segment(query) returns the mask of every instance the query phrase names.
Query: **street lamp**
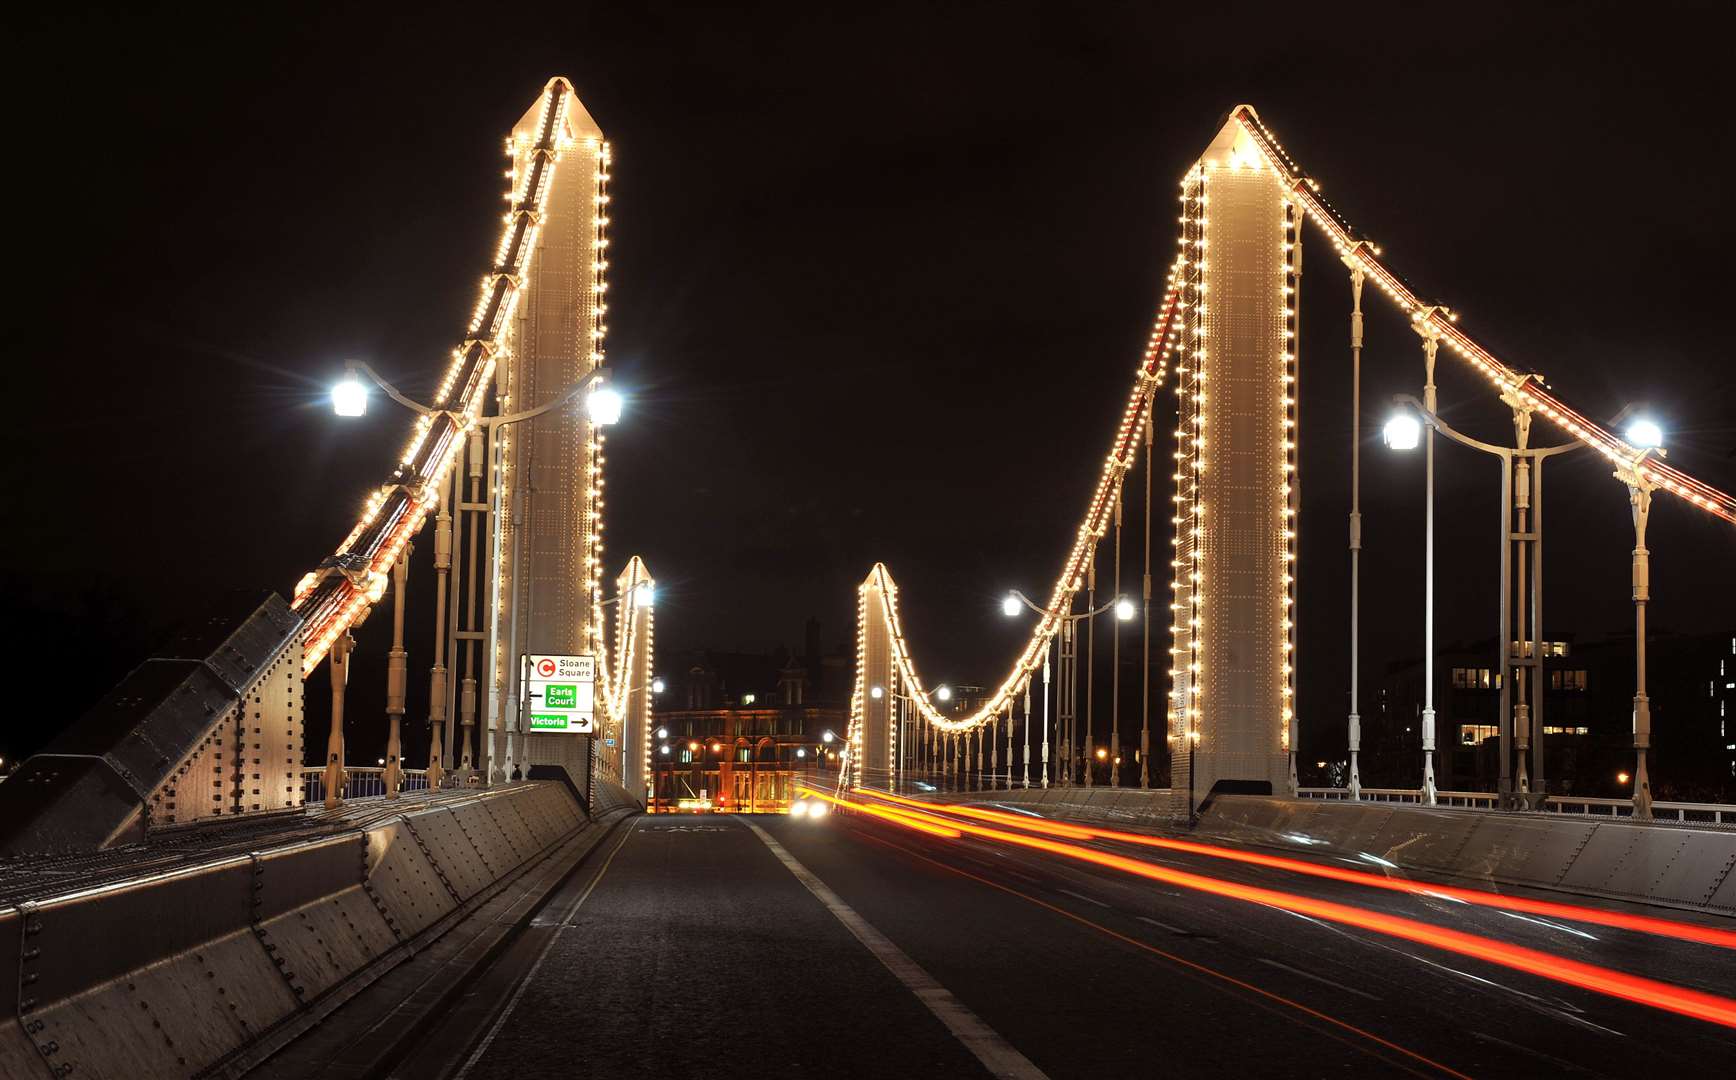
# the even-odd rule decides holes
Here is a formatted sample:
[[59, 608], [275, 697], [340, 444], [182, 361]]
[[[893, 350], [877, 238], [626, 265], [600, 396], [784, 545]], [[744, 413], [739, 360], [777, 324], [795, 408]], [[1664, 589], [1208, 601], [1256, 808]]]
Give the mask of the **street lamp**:
[[[1421, 790], [1422, 801], [1431, 806], [1437, 801], [1433, 766], [1434, 726], [1435, 715], [1433, 705], [1434, 683], [1434, 471], [1432, 431], [1427, 458], [1425, 533], [1425, 656], [1424, 703], [1422, 716], [1424, 759], [1424, 769]], [[1414, 415], [1401, 412], [1390, 418], [1383, 428], [1383, 438], [1389, 448], [1398, 451], [1416, 450], [1420, 440], [1421, 425]], [[1428, 353], [1427, 393], [1432, 405], [1434, 352], [1431, 347]]]
[[655, 677], [652, 681], [651, 688], [653, 694], [660, 694], [664, 692], [666, 688], [666, 684], [663, 678], [659, 677]]
[[942, 685], [937, 688], [936, 693], [937, 699], [943, 702], [951, 701], [953, 697], [953, 691], [948, 685]]
[[870, 693], [871, 698], [875, 700], [879, 700], [883, 699], [885, 695], [885, 691], [882, 686], [876, 685], [871, 688]]
[[[473, 422], [470, 438], [486, 440], [487, 474], [497, 477], [502, 470], [499, 434], [506, 427], [535, 418], [567, 404], [586, 389], [594, 387], [587, 401], [590, 418], [597, 426], [618, 422], [623, 404], [619, 393], [598, 385], [605, 372], [599, 365], [540, 405], [514, 413], [475, 417], [472, 422], [453, 415], [462, 428]], [[368, 389], [360, 377], [364, 376], [397, 403], [424, 417], [448, 413], [410, 399], [363, 361], [346, 360], [346, 377], [332, 388], [333, 408], [338, 416], [355, 417], [365, 415]], [[480, 487], [483, 470], [477, 468], [471, 472], [471, 506], [459, 505], [459, 513], [481, 513], [486, 521], [499, 521], [503, 485], [490, 481], [491, 497], [484, 503]], [[436, 734], [430, 745], [429, 787], [440, 786], [444, 753], [439, 729], [445, 724], [446, 704], [441, 703], [431, 718]], [[444, 650], [454, 648], [461, 632], [455, 615], [449, 627], [436, 618], [436, 638], [443, 644], [433, 672], [436, 687], [445, 683]], [[492, 719], [490, 712], [500, 687], [492, 685], [483, 697], [485, 732]], [[499, 624], [491, 608], [499, 599], [492, 599], [485, 656], [495, 653], [492, 628]], [[441, 537], [452, 527], [443, 502], [436, 523]], [[505, 741], [504, 759], [511, 760], [513, 731], [503, 725], [500, 733]], [[469, 768], [469, 729], [473, 716], [465, 717], [463, 763]], [[466, 671], [474, 670], [473, 650], [475, 640], [465, 641]], [[445, 591], [447, 570], [437, 562], [437, 590]], [[401, 640], [401, 623], [395, 613], [394, 640]], [[466, 694], [476, 688], [472, 675], [465, 677]], [[457, 501], [458, 479], [455, 473], [452, 479], [454, 501]], [[648, 592], [640, 600], [649, 607], [653, 598]], [[509, 656], [517, 651], [515, 640], [507, 648]], [[473, 443], [472, 454], [479, 453], [481, 442]]]
[[[1061, 639], [1066, 636], [1070, 644], [1073, 624], [1093, 618], [1113, 608], [1119, 621], [1130, 621], [1138, 610], [1132, 599], [1120, 594], [1096, 608], [1081, 612], [1054, 612], [1038, 605], [1017, 589], [1010, 591], [1002, 604], [1002, 612], [1010, 616], [1018, 614], [1015, 604], [1020, 604], [1037, 614], [1056, 620], [1060, 630], [1055, 636], [1062, 686], [1077, 686], [1077, 649], [1062, 647]], [[1043, 736], [1041, 777], [1043, 787], [1048, 787], [1048, 758], [1049, 726], [1045, 716]], [[1068, 757], [1065, 779], [1057, 778], [1058, 783], [1072, 784], [1072, 746], [1067, 740], [1057, 737]], [[1048, 656], [1045, 655], [1044, 708], [1048, 708]], [[1091, 733], [1087, 731], [1087, 752]], [[1058, 724], [1064, 719], [1057, 715]]]
[[[1494, 456], [1501, 460], [1503, 545], [1500, 562], [1499, 632], [1496, 643], [1498, 659], [1500, 759], [1498, 789], [1503, 802], [1512, 794], [1511, 770], [1516, 743], [1519, 793], [1530, 795], [1533, 780], [1540, 795], [1545, 788], [1542, 669], [1541, 506], [1542, 468], [1545, 458], [1579, 448], [1577, 442], [1548, 447], [1529, 447], [1531, 410], [1515, 397], [1504, 398], [1513, 410], [1517, 447], [1496, 446], [1467, 436], [1445, 422], [1423, 402], [1406, 394], [1393, 398], [1400, 411], [1385, 425], [1386, 442], [1395, 449], [1415, 449], [1421, 427], [1427, 425], [1430, 434], [1425, 549], [1425, 699], [1422, 719], [1425, 760], [1424, 801], [1434, 802], [1433, 753], [1435, 739], [1433, 614], [1434, 604], [1434, 561], [1433, 434], [1438, 431], [1460, 444]], [[1515, 705], [1508, 673], [1515, 668], [1531, 671], [1530, 701], [1525, 700], [1526, 681], [1521, 677], [1521, 700]], [[1510, 609], [1514, 588], [1514, 544], [1519, 545], [1517, 592], [1522, 606], [1516, 639]], [[1529, 777], [1526, 770], [1526, 750], [1533, 756]], [[1527, 560], [1531, 567], [1528, 591], [1526, 573]]]
[[334, 385], [331, 392], [334, 413], [341, 417], [359, 417], [365, 415], [368, 396], [368, 389], [352, 369], [345, 377]]
[[603, 427], [619, 423], [624, 407], [624, 399], [620, 393], [606, 386], [600, 386], [589, 394], [587, 400], [587, 411], [593, 423]]
[[1415, 416], [1407, 411], [1395, 413], [1386, 423], [1383, 428], [1383, 437], [1385, 444], [1389, 449], [1407, 451], [1416, 449], [1420, 443], [1422, 426]]
[[1018, 615], [1022, 607], [1019, 596], [1015, 593], [1010, 593], [1001, 601], [1001, 610], [1003, 615], [1010, 618]]
[[1655, 422], [1648, 418], [1641, 417], [1633, 421], [1627, 429], [1625, 435], [1627, 441], [1638, 449], [1656, 449], [1661, 447], [1663, 442], [1663, 433], [1661, 427]]
[[1645, 540], [1654, 481], [1644, 475], [1642, 464], [1648, 456], [1664, 456], [1662, 428], [1655, 422], [1642, 417], [1628, 425], [1626, 437], [1639, 451], [1631, 463], [1617, 469], [1614, 475], [1628, 487], [1635, 541], [1632, 553], [1631, 592], [1635, 610], [1636, 689], [1633, 701], [1632, 726], [1636, 762], [1633, 777], [1633, 817], [1644, 821], [1652, 816], [1652, 799], [1649, 782], [1648, 762], [1651, 720], [1646, 678], [1646, 642], [1645, 615], [1650, 596], [1649, 553]]

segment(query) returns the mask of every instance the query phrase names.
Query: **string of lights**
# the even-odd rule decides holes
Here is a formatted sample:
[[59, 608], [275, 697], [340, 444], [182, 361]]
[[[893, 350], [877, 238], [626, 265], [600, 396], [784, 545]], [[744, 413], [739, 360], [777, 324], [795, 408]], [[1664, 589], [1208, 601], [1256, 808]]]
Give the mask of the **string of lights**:
[[1599, 452], [1614, 465], [1732, 524], [1736, 524], [1736, 498], [1662, 461], [1576, 411], [1549, 390], [1536, 374], [1516, 372], [1457, 326], [1458, 315], [1447, 308], [1425, 302], [1382, 260], [1379, 246], [1356, 239], [1350, 224], [1319, 195], [1320, 185], [1301, 170], [1250, 106], [1242, 105], [1232, 113], [1273, 168], [1277, 170], [1309, 218], [1323, 229], [1339, 254], [1355, 270], [1359, 269], [1424, 330], [1437, 334], [1440, 340], [1484, 375], [1503, 396], [1510, 396], [1536, 410], [1579, 442]]
[[942, 732], [955, 734], [975, 730], [999, 715], [1024, 690], [1046, 654], [1084, 580], [1086, 568], [1108, 526], [1125, 475], [1137, 456], [1137, 447], [1156, 391], [1166, 380], [1169, 363], [1178, 339], [1178, 292], [1186, 253], [1171, 267], [1162, 303], [1104, 464], [1073, 544], [1051, 589], [1049, 601], [1031, 635], [998, 688], [969, 714], [947, 715], [921, 681], [904, 632], [899, 611], [897, 586], [885, 564], [876, 564], [858, 591], [858, 636], [856, 678], [852, 693], [849, 750], [853, 767], [861, 755], [864, 707], [868, 691], [867, 681], [868, 593], [876, 588], [883, 598], [884, 629], [891, 643], [892, 672], [920, 722]]
[[534, 247], [557, 162], [572, 140], [561, 133], [571, 87], [564, 79], [554, 79], [545, 88], [538, 124], [540, 136], [530, 155], [531, 167], [518, 180], [492, 269], [485, 279], [463, 343], [454, 351], [434, 399], [435, 411], [418, 418], [393, 479], [369, 496], [359, 521], [333, 555], [297, 582], [292, 607], [303, 616], [303, 675], [312, 672], [338, 638], [363, 617], [385, 592], [391, 568], [434, 504], [469, 430], [475, 425], [502, 349], [501, 341], [522, 292], [521, 274]]

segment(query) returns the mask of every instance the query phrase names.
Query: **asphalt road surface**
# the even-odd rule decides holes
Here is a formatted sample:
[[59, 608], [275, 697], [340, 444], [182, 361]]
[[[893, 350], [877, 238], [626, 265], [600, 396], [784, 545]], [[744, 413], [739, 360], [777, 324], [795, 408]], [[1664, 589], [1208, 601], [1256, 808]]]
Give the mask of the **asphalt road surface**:
[[[552, 1077], [618, 1077], [1188, 1076], [1598, 1076], [1715, 1077], [1736, 1075], [1736, 1031], [1459, 955], [1247, 901], [1218, 897], [991, 841], [927, 836], [875, 818], [835, 813], [819, 820], [766, 816], [660, 816], [625, 820], [443, 1022], [424, 1048], [393, 1075], [498, 1080]], [[1094, 846], [1192, 872], [1382, 911], [1724, 996], [1736, 996], [1736, 950], [1366, 888], [1198, 856], [1105, 843]]]

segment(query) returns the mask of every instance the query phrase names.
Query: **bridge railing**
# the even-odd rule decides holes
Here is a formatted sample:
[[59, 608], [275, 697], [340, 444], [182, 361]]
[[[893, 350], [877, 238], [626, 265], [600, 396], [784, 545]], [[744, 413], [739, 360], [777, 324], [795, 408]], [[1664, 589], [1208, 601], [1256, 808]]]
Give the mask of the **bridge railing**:
[[[1661, 801], [1653, 803], [1653, 820], [1736, 826], [1736, 805], [1688, 802]], [[1537, 808], [1538, 812], [1613, 817], [1632, 817], [1633, 808], [1632, 799], [1563, 796], [1551, 795]], [[1495, 809], [1498, 797], [1492, 792], [1467, 792], [1439, 791], [1436, 797], [1437, 805]], [[1423, 802], [1420, 790], [1363, 788], [1360, 799], [1365, 802], [1392, 802], [1417, 804]], [[1316, 788], [1298, 788], [1298, 797], [1331, 801], [1350, 801], [1350, 792], [1343, 788]]]
[[[1484, 808], [1493, 808], [1496, 802], [1496, 794], [1491, 792], [1459, 791], [1438, 791], [1436, 797], [1437, 805]], [[1362, 788], [1361, 801], [1369, 802], [1422, 803], [1421, 790], [1405, 789]], [[1298, 788], [1298, 797], [1335, 801], [1350, 801], [1350, 792], [1343, 788]]]
[[[345, 777], [341, 797], [347, 799], [381, 797], [387, 794], [383, 767], [350, 767], [345, 769]], [[324, 766], [305, 766], [302, 770], [304, 799], [307, 806], [321, 803], [325, 800]], [[429, 787], [426, 769], [403, 769], [399, 792], [425, 791]]]

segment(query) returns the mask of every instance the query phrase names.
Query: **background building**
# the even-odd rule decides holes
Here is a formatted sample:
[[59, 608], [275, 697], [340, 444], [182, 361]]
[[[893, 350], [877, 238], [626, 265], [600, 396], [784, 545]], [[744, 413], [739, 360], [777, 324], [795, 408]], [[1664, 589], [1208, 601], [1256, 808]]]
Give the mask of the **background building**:
[[[1736, 798], [1736, 633], [1705, 635], [1652, 634], [1648, 639], [1648, 686], [1653, 717], [1652, 784], [1656, 799], [1724, 803]], [[1600, 797], [1631, 797], [1634, 642], [1630, 633], [1581, 642], [1568, 635], [1545, 640], [1544, 721], [1547, 789], [1550, 793]], [[1498, 770], [1500, 675], [1494, 639], [1446, 646], [1436, 657], [1440, 786], [1446, 789], [1494, 791]], [[1363, 782], [1372, 787], [1414, 787], [1420, 770], [1423, 664], [1420, 657], [1390, 666], [1364, 719]]]
[[659, 659], [659, 691], [654, 695], [652, 758], [654, 780], [651, 807], [654, 811], [686, 809], [751, 812], [781, 812], [787, 808], [799, 779], [832, 776], [847, 735], [852, 672], [850, 655], [842, 648], [822, 650], [818, 620], [808, 619], [801, 651], [781, 646], [763, 655], [702, 649], [668, 653]]

